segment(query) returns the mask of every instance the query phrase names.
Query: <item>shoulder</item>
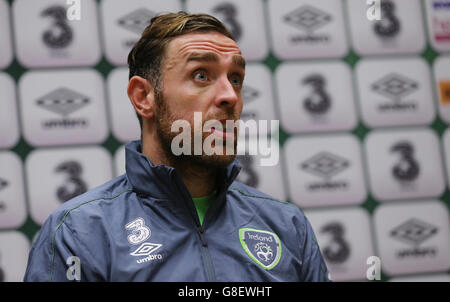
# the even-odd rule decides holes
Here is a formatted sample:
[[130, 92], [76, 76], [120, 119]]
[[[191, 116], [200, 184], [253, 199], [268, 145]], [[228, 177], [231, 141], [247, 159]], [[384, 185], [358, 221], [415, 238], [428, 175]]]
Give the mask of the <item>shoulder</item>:
[[93, 218], [102, 218], [108, 210], [112, 210], [117, 207], [120, 207], [120, 200], [123, 200], [126, 195], [131, 192], [131, 188], [129, 185], [125, 175], [122, 175], [111, 180], [80, 195], [66, 202], [51, 213], [47, 220], [51, 226], [54, 229], [64, 223], [70, 227], [74, 223], [78, 227], [82, 227], [84, 223]]
[[288, 210], [293, 210], [295, 211], [300, 209], [297, 206], [291, 203], [284, 201], [280, 200], [260, 191], [260, 190], [254, 188], [237, 181], [232, 183], [228, 191], [234, 193], [239, 196], [245, 199], [252, 202], [262, 202], [270, 206], [277, 207]]
[[253, 188], [237, 181], [236, 181], [229, 187], [229, 194], [230, 194], [239, 201], [242, 206], [250, 207], [259, 214], [264, 215], [268, 215], [272, 217], [276, 217], [283, 219], [298, 220], [298, 222], [304, 222], [306, 218], [303, 211], [296, 205], [292, 203], [280, 200], [260, 191], [260, 190]]

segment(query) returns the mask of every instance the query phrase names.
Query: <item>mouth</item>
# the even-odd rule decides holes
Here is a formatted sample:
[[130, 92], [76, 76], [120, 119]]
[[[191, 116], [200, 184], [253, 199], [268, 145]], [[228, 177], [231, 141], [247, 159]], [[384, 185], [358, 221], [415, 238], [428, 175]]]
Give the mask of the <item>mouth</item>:
[[[220, 119], [222, 120], [218, 120], [222, 125], [222, 129], [223, 131], [220, 130], [215, 128], [216, 127], [211, 127], [211, 133], [214, 133], [219, 136], [224, 138], [233, 137], [234, 133], [233, 129], [235, 127], [227, 128], [226, 123], [227, 120], [225, 119]], [[233, 121], [234, 123], [234, 120]]]

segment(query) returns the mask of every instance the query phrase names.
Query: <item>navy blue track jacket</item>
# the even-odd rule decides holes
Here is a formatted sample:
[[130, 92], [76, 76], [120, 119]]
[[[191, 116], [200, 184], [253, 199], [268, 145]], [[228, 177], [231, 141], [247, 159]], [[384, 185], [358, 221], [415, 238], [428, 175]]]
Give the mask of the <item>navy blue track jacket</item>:
[[237, 160], [222, 171], [217, 194], [201, 225], [192, 199], [179, 174], [174, 168], [161, 165], [155, 166], [141, 151], [141, 141], [134, 141], [126, 145], [126, 173], [65, 203], [49, 216], [32, 246], [24, 279], [26, 281], [184, 281], [329, 281], [327, 269], [311, 226], [301, 210], [293, 204], [282, 202], [234, 180], [241, 168]]

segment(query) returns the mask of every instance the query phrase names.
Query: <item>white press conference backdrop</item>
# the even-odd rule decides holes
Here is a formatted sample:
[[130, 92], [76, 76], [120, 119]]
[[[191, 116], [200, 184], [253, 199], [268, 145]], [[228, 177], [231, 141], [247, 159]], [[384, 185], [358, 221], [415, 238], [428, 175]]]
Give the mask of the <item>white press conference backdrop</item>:
[[80, 0], [80, 20], [69, 20], [65, 14], [70, 5], [66, 0], [0, 0], [0, 281], [22, 281], [31, 243], [49, 213], [65, 201], [125, 172], [124, 143], [139, 138], [139, 125], [126, 94], [128, 76], [126, 56], [152, 17], [163, 12], [189, 11], [210, 13], [221, 19], [234, 35], [249, 64], [243, 91], [244, 103], [243, 120], [280, 120], [280, 133], [271, 137], [280, 147], [280, 162], [273, 167], [262, 167], [258, 156], [240, 155], [244, 169], [237, 179], [278, 199], [294, 203], [304, 210], [313, 227], [334, 281], [367, 281], [368, 257], [377, 255], [381, 260], [381, 281], [450, 281], [450, 229], [449, 222], [450, 190], [450, 0], [381, 0], [381, 20], [368, 20], [366, 0]]

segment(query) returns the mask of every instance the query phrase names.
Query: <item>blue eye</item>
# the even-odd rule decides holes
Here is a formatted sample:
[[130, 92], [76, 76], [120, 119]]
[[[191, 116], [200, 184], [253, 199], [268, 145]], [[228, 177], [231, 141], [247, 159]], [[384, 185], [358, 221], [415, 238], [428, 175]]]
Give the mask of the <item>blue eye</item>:
[[230, 80], [232, 84], [232, 85], [237, 86], [242, 86], [242, 81], [240, 76], [232, 76]]
[[205, 71], [199, 70], [201, 71], [196, 71], [194, 74], [194, 79], [199, 81], [203, 82], [207, 80], [207, 75]]

